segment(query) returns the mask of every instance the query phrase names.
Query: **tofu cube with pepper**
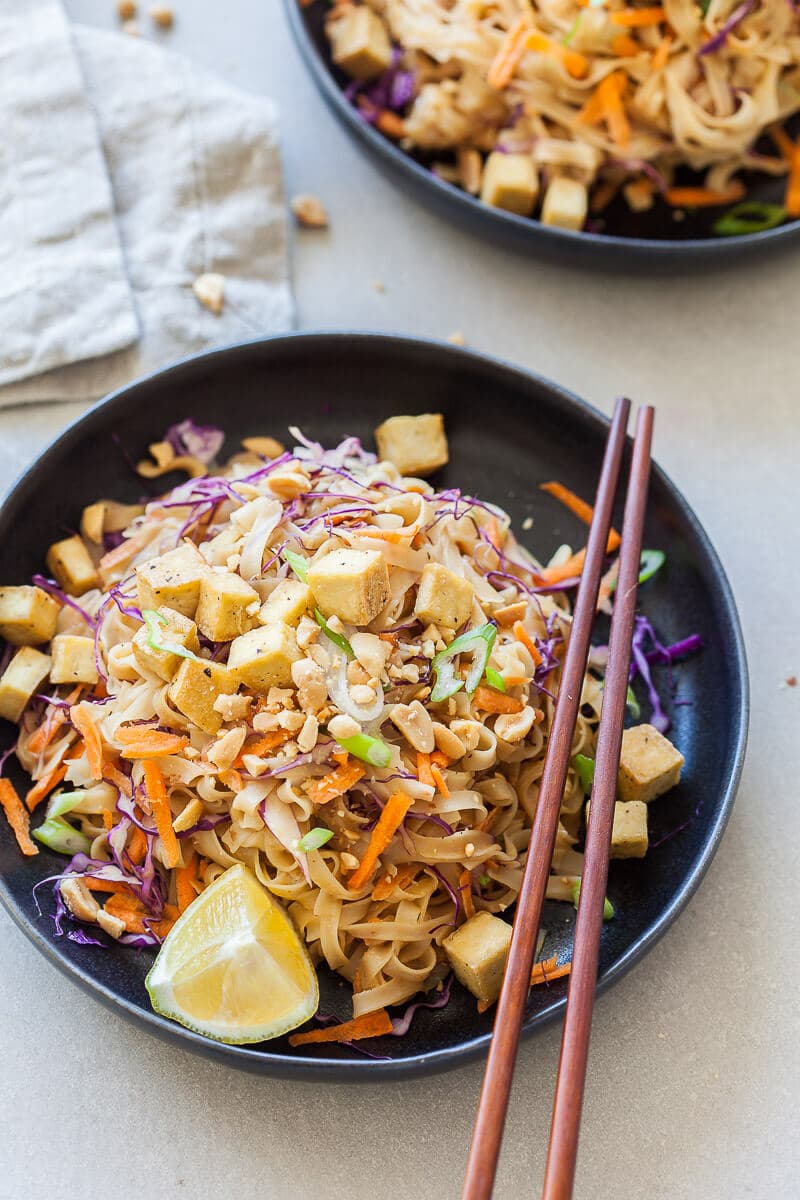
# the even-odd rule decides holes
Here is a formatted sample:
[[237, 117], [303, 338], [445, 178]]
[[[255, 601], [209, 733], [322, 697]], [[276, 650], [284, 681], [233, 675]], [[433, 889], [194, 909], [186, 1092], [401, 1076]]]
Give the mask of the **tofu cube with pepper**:
[[280, 582], [262, 606], [258, 618], [264, 625], [276, 622], [283, 622], [288, 625], [296, 626], [302, 616], [313, 606], [313, 596], [310, 588], [299, 580], [287, 579]]
[[498, 917], [483, 911], [473, 916], [444, 940], [443, 946], [457, 979], [480, 1001], [491, 1003], [498, 999], [512, 934], [511, 926]]
[[261, 597], [245, 580], [232, 572], [208, 572], [201, 581], [200, 596], [195, 616], [198, 629], [209, 639], [216, 642], [227, 642], [254, 628], [258, 623], [258, 616], [261, 606]]
[[46, 559], [47, 567], [64, 591], [71, 595], [79, 596], [90, 589], [98, 586], [99, 578], [95, 565], [81, 537], [77, 535], [73, 536], [53, 544], [48, 551]]
[[237, 638], [231, 644], [228, 662], [229, 667], [245, 685], [255, 691], [266, 694], [271, 687], [292, 687], [291, 665], [304, 656], [298, 647], [294, 631], [287, 623], [275, 622], [251, 631]]
[[539, 185], [536, 167], [530, 155], [517, 153], [506, 154], [496, 151], [488, 155], [483, 173], [480, 197], [484, 203], [524, 216], [531, 216], [538, 195]]
[[234, 672], [222, 664], [204, 660], [184, 659], [181, 663], [167, 693], [173, 705], [192, 722], [206, 733], [216, 734], [222, 723], [222, 717], [214, 708], [214, 703], [218, 696], [234, 694], [238, 690], [239, 681]]
[[469, 619], [472, 609], [474, 590], [470, 582], [437, 563], [429, 563], [423, 568], [414, 611], [416, 616], [426, 625], [432, 624], [453, 629], [460, 627]]
[[583, 229], [588, 210], [588, 194], [586, 186], [579, 181], [565, 177], [556, 177], [548, 186], [542, 206], [541, 220], [543, 224], [576, 231]]
[[648, 848], [647, 805], [641, 801], [615, 802], [610, 852], [612, 858], [640, 858], [645, 856]]
[[372, 79], [384, 72], [391, 64], [392, 51], [387, 29], [380, 17], [369, 6], [363, 5], [347, 5], [343, 11], [335, 13], [327, 23], [327, 31], [331, 45], [333, 62], [353, 78], [363, 81]]
[[0, 679], [0, 716], [14, 722], [18, 720], [31, 697], [39, 688], [47, 677], [50, 669], [51, 661], [50, 657], [31, 647], [25, 646], [17, 650]]
[[143, 670], [153, 673], [163, 680], [169, 682], [177, 671], [183, 656], [152, 644], [155, 639], [162, 647], [175, 646], [199, 655], [200, 646], [195, 622], [187, 617], [163, 605], [156, 613], [164, 621], [156, 621], [157, 636], [153, 640], [147, 626], [143, 625], [132, 639], [133, 655], [137, 663]]
[[641, 724], [625, 730], [623, 735], [618, 782], [618, 793], [621, 800], [649, 803], [679, 783], [684, 757], [663, 734], [650, 724]]
[[201, 580], [209, 570], [201, 557], [187, 546], [181, 546], [137, 567], [136, 574], [139, 609], [155, 609], [165, 606], [189, 618], [194, 616], [199, 601]]
[[52, 663], [50, 670], [50, 679], [53, 684], [97, 683], [98, 675], [95, 657], [94, 638], [65, 634], [59, 634], [53, 638], [51, 647]]
[[349, 549], [335, 549], [309, 568], [307, 580], [317, 606], [326, 618], [335, 615], [343, 621], [356, 625], [367, 625], [379, 614], [389, 601], [391, 595], [387, 565], [380, 551], [364, 551]]
[[58, 602], [39, 587], [26, 586], [0, 588], [0, 635], [13, 645], [34, 645], [49, 641], [55, 633], [59, 607]]
[[449, 459], [449, 450], [442, 413], [427, 413], [414, 416], [393, 416], [376, 428], [375, 436], [379, 457], [394, 464], [403, 476], [420, 476], [428, 474], [445, 465]]

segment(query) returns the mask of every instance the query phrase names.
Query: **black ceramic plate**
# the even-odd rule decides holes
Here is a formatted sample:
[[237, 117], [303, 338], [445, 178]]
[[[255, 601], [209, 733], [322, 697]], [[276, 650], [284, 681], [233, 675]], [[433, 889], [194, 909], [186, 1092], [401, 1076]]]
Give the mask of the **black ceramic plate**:
[[[598, 475], [607, 425], [606, 418], [547, 381], [453, 347], [379, 335], [305, 334], [258, 341], [194, 357], [118, 391], [74, 423], [19, 480], [0, 511], [0, 581], [18, 585], [42, 568], [46, 547], [63, 532], [77, 527], [82, 507], [104, 495], [131, 502], [158, 489], [132, 474], [120, 446], [136, 461], [169, 424], [186, 416], [226, 427], [229, 453], [242, 437], [257, 433], [283, 437], [291, 423], [328, 445], [353, 432], [370, 444], [373, 427], [391, 414], [434, 410], [444, 412], [452, 459], [437, 481], [492, 500], [509, 509], [518, 531], [525, 516], [535, 517], [529, 543], [545, 559], [563, 540], [579, 544], [586, 530], [536, 485], [556, 477], [580, 493], [591, 496]], [[661, 843], [644, 860], [614, 863], [608, 888], [617, 916], [603, 928], [600, 986], [606, 987], [634, 964], [674, 920], [697, 887], [717, 847], [731, 809], [745, 745], [747, 718], [747, 679], [742, 639], [733, 599], [720, 563], [691, 510], [659, 469], [654, 470], [645, 544], [666, 550], [667, 566], [641, 590], [640, 604], [668, 642], [699, 631], [707, 648], [676, 671], [679, 704], [673, 708], [675, 740], [687, 758], [680, 788], [652, 807], [651, 834], [654, 843], [688, 821], [683, 831]], [[485, 1052], [492, 1014], [478, 1016], [473, 998], [456, 986], [447, 1009], [418, 1012], [406, 1039], [376, 1039], [369, 1047], [389, 1060], [371, 1060], [343, 1047], [291, 1049], [285, 1038], [255, 1046], [221, 1046], [152, 1013], [143, 982], [152, 953], [116, 946], [106, 950], [56, 937], [51, 918], [38, 916], [31, 889], [37, 881], [63, 868], [63, 859], [46, 851], [23, 860], [4, 821], [0, 821], [0, 896], [19, 927], [52, 962], [104, 1002], [160, 1035], [243, 1068], [277, 1074], [352, 1079], [415, 1074], [455, 1065]], [[565, 982], [532, 990], [524, 1029], [529, 1033], [559, 1015], [564, 1003]], [[574, 913], [570, 905], [549, 903], [543, 918], [551, 954], [570, 947]], [[327, 971], [320, 972], [323, 1008], [348, 1016], [349, 988]], [[9, 744], [13, 730], [4, 724], [0, 743]], [[39, 891], [47, 909], [49, 887]]]
[[[795, 220], [764, 232], [737, 237], [715, 236], [711, 227], [723, 211], [717, 208], [689, 210], [680, 222], [674, 218], [673, 211], [661, 202], [645, 213], [633, 213], [621, 197], [602, 213], [602, 232], [575, 232], [559, 229], [487, 205], [431, 172], [431, 160], [406, 152], [367, 123], [342, 92], [350, 80], [332, 64], [323, 23], [329, 8], [325, 0], [316, 0], [303, 9], [296, 0], [284, 0], [290, 26], [303, 57], [327, 103], [352, 134], [369, 149], [398, 182], [447, 219], [457, 219], [480, 236], [491, 236], [513, 248], [551, 258], [598, 263], [616, 269], [683, 269], [711, 261], [737, 261], [745, 253], [761, 252], [800, 236], [800, 221]], [[745, 178], [748, 200], [782, 204], [785, 180], [754, 173]], [[680, 173], [675, 183], [690, 186], [703, 181], [689, 170]], [[775, 153], [768, 138], [760, 148], [766, 153]], [[789, 127], [793, 133], [800, 132], [800, 122], [796, 119]], [[447, 156], [440, 153], [433, 157], [443, 161]]]

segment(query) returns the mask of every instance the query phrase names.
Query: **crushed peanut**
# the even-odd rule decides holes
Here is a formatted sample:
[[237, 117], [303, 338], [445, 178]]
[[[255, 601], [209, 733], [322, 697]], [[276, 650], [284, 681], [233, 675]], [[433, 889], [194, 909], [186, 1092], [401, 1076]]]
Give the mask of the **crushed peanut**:
[[464, 335], [460, 331], [456, 331], [447, 336], [447, 342], [453, 345], [462, 346], [466, 346], [466, 341]]
[[150, 7], [149, 15], [154, 24], [159, 28], [164, 30], [172, 28], [174, 21], [174, 13], [171, 7], [164, 5]]
[[118, 0], [117, 6], [117, 15], [121, 21], [129, 21], [136, 17], [137, 13], [137, 4], [132, 0]]
[[300, 194], [293, 197], [290, 202], [290, 206], [298, 224], [303, 227], [310, 228], [327, 228], [329, 223], [327, 212], [321, 201], [315, 196], [311, 194]]
[[208, 272], [197, 277], [192, 284], [192, 288], [197, 299], [203, 306], [216, 315], [221, 315], [224, 306], [226, 278], [223, 274]]

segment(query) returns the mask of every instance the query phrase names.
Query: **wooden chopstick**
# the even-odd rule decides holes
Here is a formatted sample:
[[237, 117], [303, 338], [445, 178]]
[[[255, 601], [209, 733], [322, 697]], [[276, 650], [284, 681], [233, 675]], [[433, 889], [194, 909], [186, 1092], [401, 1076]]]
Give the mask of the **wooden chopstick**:
[[536, 814], [514, 920], [508, 959], [497, 1009], [467, 1165], [462, 1200], [489, 1200], [493, 1187], [524, 1011], [529, 991], [531, 971], [567, 772], [587, 661], [630, 410], [630, 401], [621, 398], [616, 405], [605, 449], [583, 569], [577, 595], [569, 644], [563, 665], [555, 713], [547, 747]]
[[570, 1200], [573, 1190], [579, 1132], [608, 873], [610, 845], [623, 730], [649, 474], [654, 411], [651, 406], [639, 409], [623, 524], [619, 574], [612, 619], [600, 725], [572, 959], [542, 1200]]

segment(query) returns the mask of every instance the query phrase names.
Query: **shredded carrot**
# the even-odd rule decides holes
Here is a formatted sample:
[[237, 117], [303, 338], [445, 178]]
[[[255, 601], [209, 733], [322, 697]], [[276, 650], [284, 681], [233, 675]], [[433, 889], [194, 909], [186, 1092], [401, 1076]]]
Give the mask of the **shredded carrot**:
[[416, 864], [406, 864], [398, 869], [397, 873], [391, 877], [387, 875], [377, 881], [372, 890], [372, 898], [377, 901], [385, 900], [393, 893], [396, 888], [403, 888], [413, 881], [418, 872], [419, 868]]
[[525, 646], [532, 658], [535, 666], [539, 666], [543, 660], [540, 652], [528, 633], [521, 621], [516, 621], [513, 626], [513, 631], [515, 639]]
[[348, 888], [352, 891], [360, 890], [371, 877], [380, 855], [387, 848], [413, 802], [412, 797], [401, 791], [390, 796], [371, 835], [369, 843], [359, 866], [348, 879]]
[[623, 72], [616, 71], [605, 77], [597, 87], [598, 102], [601, 106], [602, 116], [606, 124], [610, 138], [619, 145], [624, 146], [629, 143], [631, 134], [630, 127], [625, 111], [623, 100], [627, 80]]
[[349, 760], [349, 752], [343, 750], [332, 752], [331, 757], [339, 766], [346, 766]]
[[643, 47], [627, 34], [621, 34], [614, 37], [611, 44], [612, 52], [619, 57], [631, 57], [640, 53]]
[[404, 120], [395, 113], [389, 110], [381, 110], [375, 119], [374, 123], [376, 128], [385, 135], [395, 140], [400, 140], [406, 136], [406, 129]]
[[[28, 748], [31, 753], [39, 755], [51, 743], [58, 729], [68, 721], [68, 709], [53, 707], [45, 720], [28, 741]], [[75, 704], [79, 699], [83, 685], [78, 685], [65, 699], [69, 705]]]
[[528, 29], [525, 19], [521, 17], [506, 34], [489, 68], [487, 75], [487, 84], [496, 90], [503, 90], [509, 83], [526, 50], [526, 37]]
[[66, 763], [60, 762], [48, 774], [38, 781], [34, 785], [26, 794], [25, 801], [29, 812], [33, 812], [40, 802], [46, 798], [63, 779], [66, 773], [67, 767]]
[[586, 551], [583, 547], [559, 565], [545, 568], [540, 572], [541, 579], [546, 583], [553, 584], [581, 575], [585, 561]]
[[[566, 507], [583, 522], [588, 526], [591, 525], [594, 515], [594, 508], [564, 485], [557, 481], [550, 481], [540, 485], [540, 489], [551, 495]], [[611, 553], [619, 547], [621, 539], [617, 530], [612, 527], [609, 533], [606, 549], [606, 553]]]
[[127, 931], [131, 933], [143, 933], [152, 931], [162, 938], [171, 930], [179, 914], [176, 906], [168, 904], [164, 906], [164, 916], [157, 920], [149, 917], [146, 909], [138, 900], [115, 893], [111, 895], [104, 905], [106, 911], [124, 922]]
[[110, 809], [103, 809], [102, 815], [104, 826], [107, 832], [111, 832], [114, 826], [113, 815]]
[[768, 132], [773, 141], [787, 164], [790, 164], [794, 153], [795, 145], [782, 127], [777, 125], [771, 127]]
[[102, 577], [133, 558], [138, 552], [141, 547], [140, 541], [136, 538], [128, 538], [115, 548], [103, 555], [98, 564], [98, 570]]
[[610, 13], [610, 19], [613, 24], [627, 28], [638, 28], [660, 24], [666, 20], [665, 8], [658, 6], [638, 8], [627, 8]]
[[791, 156], [789, 175], [786, 188], [784, 205], [789, 216], [795, 218], [800, 217], [800, 146], [794, 145]]
[[509, 695], [495, 690], [484, 685], [480, 685], [476, 690], [474, 700], [478, 708], [489, 713], [514, 714], [521, 712], [524, 706], [520, 700]]
[[177, 906], [180, 913], [184, 912], [197, 896], [193, 885], [196, 877], [196, 855], [191, 851], [187, 856], [185, 866], [177, 868], [175, 877], [176, 881]]
[[499, 808], [495, 808], [488, 811], [486, 815], [477, 827], [477, 831], [485, 832], [489, 832], [493, 826], [500, 810]]
[[449, 789], [439, 766], [432, 763], [431, 768], [431, 774], [435, 782], [435, 785], [439, 793], [446, 799], [450, 797]]
[[589, 71], [589, 61], [584, 55], [572, 50], [560, 43], [553, 41], [545, 35], [537, 32], [530, 32], [525, 41], [526, 48], [555, 58], [562, 64], [569, 75], [577, 79], [585, 78]]
[[475, 912], [472, 891], [472, 876], [470, 870], [465, 868], [460, 874], [459, 879], [458, 894], [460, 895], [465, 915], [467, 919], [471, 918]]
[[450, 759], [443, 751], [437, 750], [430, 755], [431, 763], [444, 769], [450, 765]]
[[571, 970], [571, 962], [567, 962], [559, 966], [556, 957], [534, 964], [531, 976], [531, 987], [543, 983], [548, 983], [562, 977], [569, 975]]
[[69, 711], [70, 720], [72, 724], [84, 740], [88, 763], [93, 779], [97, 781], [101, 781], [103, 774], [103, 750], [101, 737], [96, 725], [91, 719], [86, 709], [80, 704], [72, 707]]
[[661, 42], [653, 54], [651, 61], [651, 70], [654, 74], [660, 72], [666, 67], [674, 40], [672, 35], [666, 35]]
[[739, 181], [733, 180], [726, 192], [704, 187], [674, 187], [666, 189], [663, 194], [666, 203], [674, 207], [683, 207], [688, 208], [721, 206], [734, 203], [742, 199], [746, 193], [744, 185]]
[[38, 849], [30, 837], [30, 818], [14, 786], [8, 779], [0, 778], [0, 803], [15, 837], [20, 850], [26, 856], [33, 856], [39, 853]]
[[365, 769], [360, 762], [353, 760], [337, 767], [334, 771], [313, 782], [308, 791], [310, 799], [316, 804], [325, 804], [348, 791], [366, 774]]
[[396, 633], [390, 633], [384, 632], [377, 635], [382, 640], [387, 642], [394, 646], [397, 642], [398, 636]]
[[109, 880], [90, 875], [83, 875], [82, 881], [90, 891], [94, 891], [112, 894], [118, 894], [139, 900], [129, 885], [121, 881]]
[[145, 729], [139, 728], [136, 736], [130, 736], [128, 731], [123, 732], [124, 726], [117, 731], [118, 738], [126, 743], [121, 755], [124, 759], [150, 759], [167, 756], [178, 753], [190, 745], [190, 739], [184, 736], [152, 729]]
[[[417, 532], [417, 526], [408, 526], [401, 529], [386, 529], [378, 527], [360, 529], [358, 532], [360, 537], [370, 538], [383, 541], [394, 545], [401, 544], [406, 540], [415, 536]], [[343, 519], [348, 519], [346, 513]]]
[[416, 760], [417, 764], [417, 773], [419, 782], [427, 786], [432, 787], [436, 786], [434, 778], [431, 771], [431, 757], [428, 753], [417, 752]]
[[113, 762], [106, 761], [103, 765], [103, 776], [126, 796], [130, 798], [133, 794], [133, 790], [131, 780], [121, 771], [117, 767]]
[[308, 1044], [346, 1042], [375, 1037], [391, 1033], [393, 1028], [391, 1019], [385, 1009], [380, 1009], [343, 1023], [325, 1028], [312, 1030], [289, 1036], [289, 1042], [292, 1047]]
[[127, 849], [128, 856], [134, 865], [139, 865], [144, 860], [147, 849], [147, 841], [146, 836], [140, 828], [135, 827], [131, 836]]
[[243, 756], [248, 755], [253, 755], [260, 758], [270, 751], [279, 748], [291, 735], [287, 730], [276, 730], [267, 733], [244, 745], [239, 755], [235, 761], [234, 766], [238, 768], [243, 765]]
[[177, 867], [180, 856], [180, 851], [176, 835], [172, 825], [172, 817], [164, 777], [158, 765], [153, 760], [145, 760], [144, 765], [144, 781], [145, 789], [164, 849], [165, 865], [169, 868]]

